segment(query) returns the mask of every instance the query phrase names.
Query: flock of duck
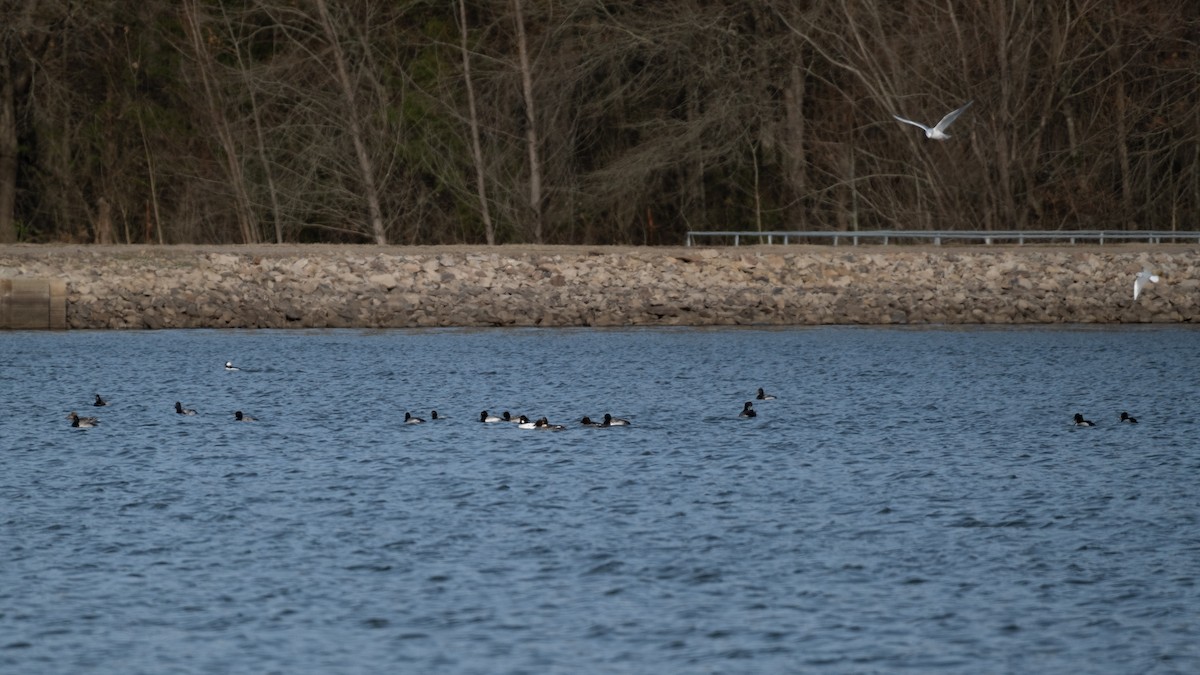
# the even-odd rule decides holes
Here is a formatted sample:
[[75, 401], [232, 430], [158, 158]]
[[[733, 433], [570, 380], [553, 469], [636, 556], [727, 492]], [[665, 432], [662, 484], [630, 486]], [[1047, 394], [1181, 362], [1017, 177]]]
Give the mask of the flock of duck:
[[[92, 428], [99, 425], [100, 419], [94, 416], [80, 416], [77, 412], [73, 411], [68, 414], [67, 418], [71, 420], [71, 428]], [[195, 409], [184, 407], [180, 401], [176, 401], [174, 405], [176, 414], [187, 416], [194, 416], [198, 414]], [[233, 413], [234, 421], [243, 422], [254, 422], [258, 419], [255, 418], [238, 410]], [[97, 392], [93, 403], [93, 407], [106, 407], [109, 403]], [[231, 361], [226, 361], [224, 367], [226, 371], [240, 371]], [[436, 420], [436, 411], [433, 416]]]
[[[514, 416], [508, 411], [504, 411], [501, 416], [492, 415], [485, 410], [479, 414], [479, 422], [484, 423], [515, 423], [522, 429], [548, 430], [557, 431], [566, 429], [565, 425], [550, 423], [547, 417], [543, 416], [532, 420], [525, 414]], [[588, 416], [584, 416], [580, 421], [581, 426], [602, 428], [631, 426], [631, 422], [627, 419], [612, 416], [606, 412], [601, 420], [593, 420]], [[92, 428], [100, 424], [99, 418], [94, 416], [81, 416], [73, 410], [67, 416], [73, 428]], [[181, 401], [175, 401], [175, 414], [186, 416], [193, 416], [198, 414], [195, 409], [184, 407]], [[756, 417], [757, 413], [753, 408], [753, 401], [747, 401], [738, 416], [742, 418]], [[253, 422], [258, 420], [238, 409], [233, 413], [235, 422]], [[405, 412], [404, 424], [424, 424], [426, 420], [409, 412]], [[761, 401], [766, 400], [775, 400], [775, 396], [765, 393], [764, 388], [758, 388], [756, 399]], [[105, 407], [109, 403], [97, 392], [93, 407]], [[224, 367], [226, 371], [240, 371], [231, 361], [226, 361]], [[431, 410], [430, 421], [436, 421], [443, 419], [436, 410]]]
[[[490, 414], [486, 409], [479, 414], [479, 422], [487, 424], [496, 423], [515, 423], [522, 429], [562, 431], [566, 429], [565, 425], [552, 423], [544, 416], [532, 420], [524, 414], [514, 416], [508, 411], [504, 411], [500, 416]], [[588, 416], [584, 416], [580, 421], [581, 426], [603, 428], [626, 426], [631, 426], [631, 422], [626, 419], [613, 416], [606, 412], [601, 420], [593, 420]], [[97, 426], [100, 422], [99, 418], [92, 416], [80, 416], [74, 410], [67, 416], [73, 428], [91, 428]], [[752, 418], [757, 416], [753, 401], [746, 401], [738, 416], [742, 418]], [[1097, 425], [1092, 421], [1087, 419], [1080, 413], [1075, 413], [1073, 419], [1073, 426], [1092, 427]], [[197, 415], [197, 410], [183, 406], [181, 402], [175, 401], [175, 412], [180, 415], [189, 416]], [[424, 424], [426, 420], [405, 411], [404, 424]], [[234, 421], [243, 422], [255, 422], [255, 418], [238, 410], [233, 413]], [[756, 397], [758, 401], [775, 400], [775, 396], [765, 392], [763, 388], [758, 388]], [[1119, 423], [1137, 424], [1138, 420], [1124, 411], [1119, 416]], [[97, 392], [93, 407], [103, 407], [109, 404]], [[228, 361], [224, 365], [227, 371], [236, 371], [241, 370]], [[435, 421], [442, 419], [436, 410], [431, 410], [430, 420]]]

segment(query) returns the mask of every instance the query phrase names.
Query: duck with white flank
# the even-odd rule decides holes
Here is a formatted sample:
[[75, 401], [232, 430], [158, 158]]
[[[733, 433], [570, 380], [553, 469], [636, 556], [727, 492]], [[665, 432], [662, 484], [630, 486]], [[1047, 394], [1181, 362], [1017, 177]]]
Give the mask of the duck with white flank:
[[498, 423], [504, 421], [501, 417], [491, 415], [485, 410], [480, 413], [479, 421], [485, 423]]
[[744, 405], [743, 410], [739, 413], [739, 417], [746, 418], [756, 417], [757, 413], [752, 407], [752, 402], [748, 401]]
[[81, 417], [74, 411], [73, 411], [66, 417], [71, 420], [71, 426], [75, 428], [91, 428], [97, 426], [101, 420], [95, 417]]
[[1120, 422], [1126, 423], [1137, 424], [1138, 420], [1127, 413], [1123, 411], [1120, 415]]
[[234, 412], [235, 421], [248, 422], [253, 422], [258, 420], [251, 416], [245, 414], [239, 410]]
[[763, 388], [758, 388], [757, 393], [756, 400], [775, 400], [776, 398], [774, 395], [766, 394]]
[[188, 408], [184, 408], [178, 400], [175, 404], [175, 410], [176, 414], [192, 416], [197, 414], [196, 410]]
[[1076, 413], [1073, 418], [1075, 426], [1088, 427], [1095, 426], [1094, 422], [1084, 419], [1083, 415], [1079, 413]]
[[540, 430], [561, 431], [567, 428], [563, 425], [549, 423], [548, 418], [543, 416], [535, 423], [535, 428]]
[[413, 416], [409, 412], [405, 412], [405, 424], [421, 424], [425, 422], [425, 420], [421, 418]]
[[225, 371], [238, 371], [241, 369], [234, 366], [231, 361], [226, 361], [224, 367]]
[[613, 417], [610, 413], [605, 413], [603, 422], [599, 425], [603, 427], [622, 426], [629, 426], [630, 422], [626, 419]]

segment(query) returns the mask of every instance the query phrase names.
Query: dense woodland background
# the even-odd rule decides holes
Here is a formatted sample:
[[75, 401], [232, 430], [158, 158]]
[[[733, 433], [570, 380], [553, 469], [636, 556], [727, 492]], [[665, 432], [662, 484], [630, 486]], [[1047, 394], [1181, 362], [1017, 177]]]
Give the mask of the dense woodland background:
[[[1200, 216], [1200, 3], [1195, 0], [601, 0], [141, 0], [0, 0], [0, 242], [252, 243], [261, 242], [679, 244], [688, 229], [1198, 229]], [[969, 99], [976, 101], [939, 143], [892, 119], [892, 113], [931, 123]]]

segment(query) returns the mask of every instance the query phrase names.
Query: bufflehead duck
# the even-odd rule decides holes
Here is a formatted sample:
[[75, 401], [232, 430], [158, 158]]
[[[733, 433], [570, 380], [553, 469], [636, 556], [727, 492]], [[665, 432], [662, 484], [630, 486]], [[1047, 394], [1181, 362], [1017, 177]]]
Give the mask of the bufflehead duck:
[[405, 424], [420, 424], [425, 422], [424, 419], [412, 416], [409, 412], [405, 412]]
[[583, 426], [597, 427], [601, 426], [601, 423], [591, 420], [589, 416], [584, 416], [580, 421]]
[[605, 427], [616, 426], [627, 426], [631, 424], [628, 420], [621, 418], [613, 418], [610, 413], [605, 413], [601, 426]]
[[195, 415], [197, 414], [196, 410], [188, 408], [183, 408], [181, 402], [177, 401], [175, 404], [175, 413], [182, 415]]
[[96, 407], [101, 407], [109, 405], [98, 393], [95, 396], [95, 400], [93, 404]]
[[1126, 412], [1122, 412], [1120, 415], [1120, 421], [1126, 423], [1137, 424], [1138, 420], [1130, 415]]
[[244, 414], [241, 410], [235, 411], [234, 416], [236, 421], [251, 422], [257, 421], [257, 419], [251, 416]]
[[1136, 301], [1144, 287], [1149, 283], [1156, 283], [1160, 280], [1159, 276], [1154, 274], [1149, 269], [1145, 269], [1138, 273], [1135, 278], [1133, 290], [1133, 299]]
[[240, 370], [239, 368], [234, 366], [231, 361], [226, 361], [224, 367], [225, 370], [230, 371], [236, 371]]
[[755, 410], [752, 409], [752, 402], [748, 401], [744, 405], [743, 410], [740, 412], [739, 417], [756, 417], [757, 414]]
[[1076, 413], [1074, 416], [1074, 425], [1088, 427], [1095, 426], [1094, 422], [1084, 419], [1082, 414]]
[[480, 413], [480, 422], [489, 423], [496, 423], [504, 421], [501, 417], [493, 416], [487, 414], [489, 413], [485, 410]]
[[71, 420], [71, 426], [77, 428], [91, 428], [99, 424], [99, 419], [95, 417], [81, 417], [75, 412], [73, 411], [66, 417]]
[[756, 400], [775, 400], [776, 397], [765, 393], [763, 388], [758, 388], [757, 393]]

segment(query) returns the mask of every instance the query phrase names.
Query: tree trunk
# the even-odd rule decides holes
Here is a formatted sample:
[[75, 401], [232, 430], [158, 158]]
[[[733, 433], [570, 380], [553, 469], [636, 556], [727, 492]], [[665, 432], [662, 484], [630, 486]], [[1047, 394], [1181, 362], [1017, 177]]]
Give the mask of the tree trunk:
[[[1115, 100], [1116, 136], [1114, 140], [1117, 145], [1119, 164], [1121, 191], [1121, 214], [1120, 221], [1124, 229], [1136, 229], [1133, 218], [1134, 211], [1129, 148], [1128, 109], [1128, 99], [1123, 74], [1114, 67], [1116, 83]], [[1113, 63], [1119, 63], [1119, 54], [1113, 54]]]
[[794, 206], [792, 212], [797, 214], [793, 227], [801, 230], [805, 229], [806, 214], [803, 206], [807, 191], [807, 168], [804, 107], [806, 79], [807, 74], [802, 61], [792, 66], [784, 100], [787, 129], [786, 157], [787, 177]]
[[94, 242], [97, 244], [108, 245], [114, 243], [112, 216], [111, 213], [111, 204], [105, 197], [101, 196], [98, 200], [97, 216], [94, 237]]
[[459, 0], [459, 13], [461, 36], [461, 49], [463, 65], [463, 74], [468, 104], [468, 120], [470, 129], [472, 146], [472, 156], [476, 174], [477, 191], [480, 204], [480, 211], [485, 230], [486, 243], [490, 246], [495, 245], [495, 230], [491, 218], [486, 191], [485, 170], [474, 89], [471, 78], [468, 44], [467, 18], [465, 0]]
[[541, 163], [532, 84], [532, 75], [522, 10], [522, 0], [513, 0], [517, 32], [517, 42], [525, 107], [526, 143], [529, 157], [530, 179], [530, 210], [533, 221], [533, 231], [535, 243], [539, 244], [543, 243], [543, 207]]
[[231, 131], [221, 109], [215, 85], [211, 80], [211, 59], [202, 37], [197, 8], [194, 0], [184, 8], [184, 23], [196, 57], [198, 70], [213, 129], [225, 157], [225, 167], [230, 189], [233, 193], [241, 237], [244, 243], [257, 243], [260, 239], [243, 172]]
[[0, 243], [12, 243], [17, 241], [17, 229], [15, 217], [15, 203], [18, 161], [18, 136], [16, 118], [16, 87], [12, 77], [12, 68], [7, 54], [0, 54], [0, 58], [5, 59], [0, 66]]
[[[0, 243], [12, 243], [18, 240], [18, 227], [16, 215], [16, 190], [19, 166], [19, 132], [17, 115], [18, 101], [26, 95], [29, 89], [33, 64], [44, 52], [49, 42], [49, 33], [33, 36], [26, 35], [14, 36], [5, 35], [0, 47]], [[21, 26], [27, 22], [28, 17], [9, 16], [4, 20], [14, 26]], [[24, 14], [32, 13], [36, 7], [35, 3], [25, 3]], [[24, 68], [18, 61], [22, 55], [30, 59], [30, 65]], [[5, 32], [11, 28], [6, 26]]]
[[334, 28], [325, 0], [317, 0], [322, 26], [330, 45], [334, 57], [336, 73], [341, 90], [347, 106], [347, 121], [361, 174], [372, 235], [376, 244], [385, 246], [388, 242], [383, 220], [381, 204], [375, 178], [374, 166], [366, 146], [352, 81], [350, 77], [341, 43]]
[[267, 156], [266, 143], [261, 114], [254, 83], [250, 81], [249, 69], [244, 60], [242, 50], [227, 13], [222, 9], [226, 26], [229, 32], [230, 41], [233, 46], [244, 86], [249, 99], [256, 140], [258, 158], [262, 168], [271, 205], [275, 243], [283, 244], [283, 237], [280, 203], [272, 166]]

